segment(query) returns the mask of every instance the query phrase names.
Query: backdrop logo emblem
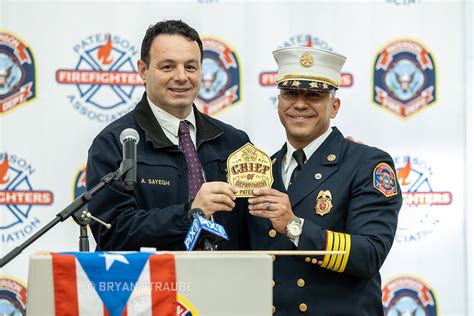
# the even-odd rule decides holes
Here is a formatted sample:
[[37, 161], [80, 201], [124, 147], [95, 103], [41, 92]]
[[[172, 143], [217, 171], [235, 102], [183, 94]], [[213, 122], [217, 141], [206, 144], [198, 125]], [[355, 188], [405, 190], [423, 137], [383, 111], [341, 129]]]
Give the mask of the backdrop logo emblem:
[[0, 280], [0, 309], [1, 315], [13, 315], [15, 316], [26, 315], [26, 305], [27, 291], [26, 287], [22, 284], [10, 278], [2, 277]]
[[181, 294], [177, 294], [177, 316], [198, 316], [199, 314], [193, 304], [186, 299], [186, 297]]
[[436, 73], [434, 60], [431, 53], [419, 43], [411, 40], [399, 40], [391, 43], [383, 48], [381, 52], [377, 54], [374, 67], [373, 94], [373, 101], [377, 104], [404, 117], [406, 117], [420, 110], [436, 101]]
[[421, 2], [421, 0], [386, 0], [384, 1], [388, 4], [393, 4], [399, 6], [405, 6], [413, 4], [420, 4]]
[[51, 191], [43, 190], [34, 190], [31, 184], [33, 182], [32, 176], [36, 171], [26, 160], [15, 155], [7, 155], [7, 153], [0, 153], [0, 210], [2, 218], [2, 222], [0, 225], [0, 240], [2, 244], [14, 244], [26, 238], [40, 228], [40, 220], [32, 214], [32, 209], [36, 206], [52, 205], [53, 201], [53, 195]]
[[384, 286], [382, 294], [382, 301], [384, 309], [384, 314], [387, 316], [412, 315], [420, 315], [433, 316], [437, 315], [437, 305], [434, 292], [423, 282], [415, 277], [401, 276], [391, 281]]
[[399, 156], [394, 159], [400, 186], [403, 198], [403, 203], [401, 211], [399, 215], [399, 222], [395, 239], [398, 242], [410, 242], [417, 241], [432, 233], [439, 222], [439, 217], [440, 207], [450, 205], [452, 201], [452, 192], [435, 190], [432, 183], [433, 175], [432, 169], [427, 162], [412, 156]]
[[117, 119], [132, 110], [134, 106], [140, 99], [143, 83], [136, 69], [135, 64], [139, 50], [128, 40], [118, 35], [99, 33], [85, 38], [75, 45], [72, 50], [78, 55], [78, 59], [73, 69], [60, 69], [56, 71], [56, 79], [59, 84], [71, 85], [75, 86], [75, 92], [67, 96], [70, 104], [78, 113], [90, 119], [103, 123], [107, 123]]
[[35, 64], [32, 51], [26, 44], [16, 37], [8, 33], [0, 32], [0, 114], [13, 109], [35, 98], [36, 94]]
[[77, 198], [86, 191], [86, 167], [83, 167], [76, 175], [75, 180], [74, 178], [73, 197], [75, 199]]
[[239, 61], [235, 51], [221, 41], [213, 38], [203, 38], [202, 82], [200, 90], [195, 102], [200, 111], [206, 114], [211, 115], [215, 114], [224, 109], [235, 104], [241, 100], [241, 86]]

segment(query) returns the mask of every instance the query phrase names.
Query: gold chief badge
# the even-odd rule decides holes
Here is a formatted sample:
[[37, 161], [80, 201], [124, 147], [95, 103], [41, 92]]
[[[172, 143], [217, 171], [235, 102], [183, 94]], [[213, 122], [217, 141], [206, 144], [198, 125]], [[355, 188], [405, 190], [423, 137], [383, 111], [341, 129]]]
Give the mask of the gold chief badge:
[[331, 210], [333, 206], [332, 203], [332, 195], [330, 191], [328, 190], [321, 190], [318, 194], [316, 202], [315, 209], [316, 213], [321, 216], [328, 214]]
[[264, 152], [255, 147], [251, 144], [247, 143], [229, 156], [227, 162], [227, 182], [230, 184], [235, 186], [239, 190], [236, 196], [239, 197], [253, 197], [253, 190], [259, 188], [270, 188], [273, 182], [272, 169], [272, 162], [269, 156]]

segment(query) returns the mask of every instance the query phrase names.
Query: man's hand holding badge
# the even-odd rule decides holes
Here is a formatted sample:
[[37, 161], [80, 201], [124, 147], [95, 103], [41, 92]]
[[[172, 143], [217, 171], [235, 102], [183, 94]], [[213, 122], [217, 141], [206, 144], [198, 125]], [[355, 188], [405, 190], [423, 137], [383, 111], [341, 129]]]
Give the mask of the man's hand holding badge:
[[286, 235], [286, 224], [293, 218], [293, 214], [289, 200], [287, 195], [271, 188], [273, 183], [272, 166], [271, 158], [264, 152], [249, 143], [247, 143], [229, 156], [227, 163], [227, 171], [228, 183], [237, 188], [236, 197], [248, 197], [250, 214], [269, 219], [276, 231]]
[[247, 143], [229, 156], [227, 162], [227, 180], [229, 184], [237, 188], [238, 190], [235, 197], [255, 197], [254, 190], [261, 188], [270, 188], [273, 182], [272, 169], [272, 165], [270, 157], [264, 152], [249, 143]]

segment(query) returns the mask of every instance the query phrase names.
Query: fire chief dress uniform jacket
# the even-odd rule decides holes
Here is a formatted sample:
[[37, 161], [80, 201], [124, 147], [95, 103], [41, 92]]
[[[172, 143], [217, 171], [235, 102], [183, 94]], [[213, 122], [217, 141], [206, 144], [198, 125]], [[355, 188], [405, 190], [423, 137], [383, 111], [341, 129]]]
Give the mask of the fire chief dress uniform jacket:
[[386, 153], [378, 149], [345, 140], [336, 127], [331, 134], [308, 160], [287, 190], [284, 186], [281, 174], [282, 159], [285, 159], [286, 145], [273, 156], [274, 188], [288, 195], [295, 215], [304, 219], [303, 230], [297, 248], [288, 237], [278, 233], [273, 229], [269, 220], [256, 217], [250, 217], [251, 245], [252, 249], [297, 250], [335, 250], [344, 251], [344, 255], [308, 256], [282, 256], [274, 258], [274, 267], [273, 310], [278, 315], [300, 315], [304, 313], [311, 315], [383, 315], [381, 299], [381, 281], [379, 270], [392, 245], [397, 226], [397, 220], [402, 201], [391, 157]]
[[[88, 209], [95, 216], [113, 225], [109, 230], [98, 224], [91, 222], [91, 228], [97, 243], [97, 250], [138, 250], [142, 247], [154, 247], [160, 250], [184, 250], [184, 239], [191, 224], [187, 216], [190, 205], [188, 189], [187, 168], [185, 157], [178, 147], [167, 138], [152, 112], [145, 94], [133, 111], [112, 123], [99, 133], [90, 147], [87, 168], [87, 184], [88, 190], [98, 183], [103, 176], [117, 169], [122, 161], [122, 145], [119, 139], [120, 133], [127, 128], [134, 128], [139, 134], [140, 140], [137, 146], [137, 185], [133, 191], [126, 191], [119, 180], [96, 195], [88, 204]], [[194, 107], [197, 131], [196, 138], [198, 155], [207, 181], [226, 181], [226, 158], [234, 151], [249, 141], [247, 134], [226, 124], [201, 113]], [[248, 211], [245, 199], [239, 199], [235, 209], [230, 212], [219, 212], [214, 215], [214, 220], [224, 226], [229, 237], [229, 241], [222, 243], [219, 249], [248, 249], [247, 225], [244, 211]]]

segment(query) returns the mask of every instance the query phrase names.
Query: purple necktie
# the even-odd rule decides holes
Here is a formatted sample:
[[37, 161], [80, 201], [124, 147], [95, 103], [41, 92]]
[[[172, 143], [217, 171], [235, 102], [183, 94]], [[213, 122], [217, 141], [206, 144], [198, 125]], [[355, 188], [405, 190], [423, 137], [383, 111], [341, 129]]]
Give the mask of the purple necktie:
[[187, 165], [188, 173], [188, 180], [189, 196], [190, 200], [194, 199], [197, 193], [201, 186], [204, 182], [203, 173], [200, 163], [198, 155], [190, 136], [189, 123], [188, 121], [180, 121], [179, 130], [179, 146], [182, 152], [184, 153]]

